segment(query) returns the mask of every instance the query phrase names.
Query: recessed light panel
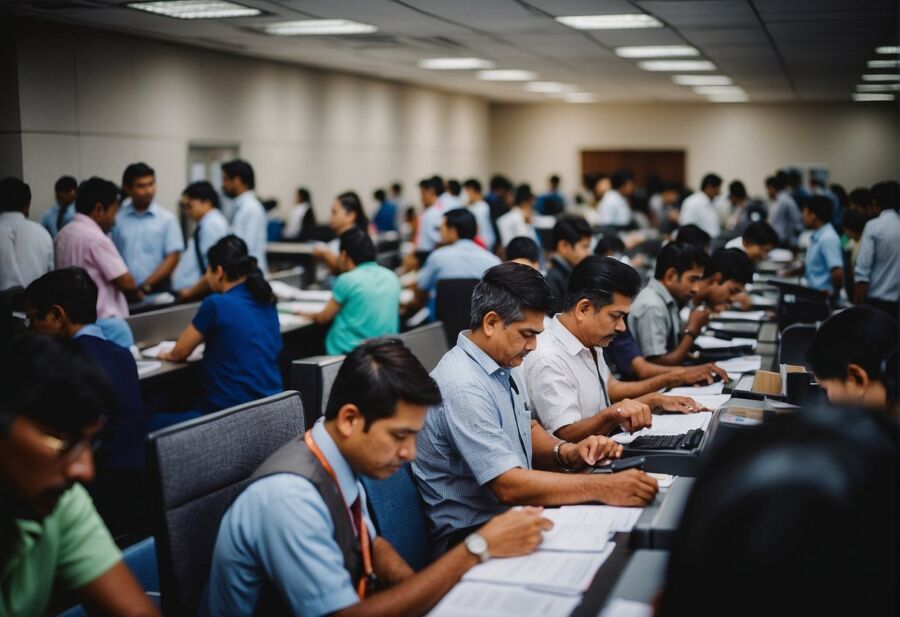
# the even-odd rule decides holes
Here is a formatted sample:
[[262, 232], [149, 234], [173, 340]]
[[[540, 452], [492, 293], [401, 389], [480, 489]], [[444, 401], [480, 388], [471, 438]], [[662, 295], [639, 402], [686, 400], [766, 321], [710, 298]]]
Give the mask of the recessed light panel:
[[575, 91], [575, 87], [571, 85], [557, 82], [542, 82], [531, 82], [525, 85], [524, 89], [530, 92], [543, 93], [558, 93], [571, 92]]
[[900, 54], [900, 47], [896, 46], [882, 46], [877, 48], [876, 49], [876, 53], [880, 54], [884, 54], [895, 55]]
[[885, 92], [900, 91], [900, 84], [859, 84], [856, 88], [858, 92]]
[[564, 16], [556, 17], [556, 21], [572, 28], [582, 30], [638, 29], [663, 27], [662, 22], [647, 14], [640, 13], [636, 14], [593, 15], [571, 16]]
[[371, 33], [377, 30], [375, 26], [342, 19], [328, 19], [326, 20], [304, 20], [272, 23], [264, 26], [264, 30], [267, 34], [283, 36], [318, 35], [339, 35]]
[[163, 1], [137, 2], [126, 4], [130, 8], [140, 10], [151, 13], [181, 19], [211, 19], [255, 16], [263, 13], [258, 9], [230, 2], [214, 0], [165, 0]]
[[896, 60], [871, 60], [867, 62], [868, 68], [895, 68], [900, 66], [900, 61]]
[[529, 81], [537, 78], [537, 74], [531, 71], [521, 70], [482, 70], [477, 74], [478, 79], [488, 81]]
[[693, 88], [695, 93], [703, 95], [723, 95], [742, 96], [746, 97], [746, 92], [741, 88], [737, 86], [698, 86]]
[[494, 68], [494, 63], [483, 59], [467, 57], [468, 58], [433, 58], [421, 60], [418, 67], [431, 70], [466, 70], [489, 69]]
[[895, 95], [891, 94], [884, 94], [854, 93], [852, 97], [854, 101], [861, 102], [890, 101], [895, 101]]
[[641, 69], [649, 71], [709, 71], [717, 69], [712, 62], [704, 60], [652, 60], [640, 62], [638, 65]]
[[862, 77], [863, 81], [886, 82], [893, 81], [900, 81], [900, 75], [896, 74], [865, 74]]
[[597, 101], [597, 97], [593, 93], [583, 92], [573, 92], [571, 93], [564, 93], [563, 98], [566, 102], [580, 104], [589, 103], [593, 103]]
[[670, 45], [666, 46], [638, 46], [620, 47], [615, 49], [615, 54], [620, 57], [625, 58], [652, 58], [675, 57], [690, 57], [700, 55], [698, 50], [694, 47], [678, 45]]

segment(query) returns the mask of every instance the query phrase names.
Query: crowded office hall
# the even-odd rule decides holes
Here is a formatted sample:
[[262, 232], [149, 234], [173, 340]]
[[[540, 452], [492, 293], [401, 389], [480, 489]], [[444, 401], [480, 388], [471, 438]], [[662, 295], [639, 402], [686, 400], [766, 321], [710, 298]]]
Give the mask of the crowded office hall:
[[897, 0], [0, 0], [0, 613], [0, 617], [366, 617], [651, 617], [900, 615], [898, 320], [900, 309], [900, 49]]

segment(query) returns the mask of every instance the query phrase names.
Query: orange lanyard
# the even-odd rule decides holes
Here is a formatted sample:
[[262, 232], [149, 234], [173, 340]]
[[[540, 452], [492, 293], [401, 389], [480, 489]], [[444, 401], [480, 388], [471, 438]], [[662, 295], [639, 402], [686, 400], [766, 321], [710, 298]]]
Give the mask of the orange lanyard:
[[[371, 555], [370, 540], [361, 508], [362, 504], [360, 496], [360, 515], [359, 522], [355, 521], [351, 509], [347, 509], [352, 524], [357, 528], [361, 549], [365, 576], [358, 583], [358, 594], [361, 601], [365, 599], [368, 580], [374, 580]], [[335, 472], [313, 439], [311, 431], [307, 431], [304, 436], [304, 440], [307, 445], [341, 492], [340, 486]]]

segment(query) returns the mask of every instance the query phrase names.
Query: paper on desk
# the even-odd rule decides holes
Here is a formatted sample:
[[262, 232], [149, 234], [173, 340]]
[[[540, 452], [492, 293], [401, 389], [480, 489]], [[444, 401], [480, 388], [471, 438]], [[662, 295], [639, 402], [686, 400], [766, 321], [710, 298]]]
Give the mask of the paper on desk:
[[724, 382], [715, 382], [711, 384], [700, 386], [684, 386], [671, 389], [664, 393], [665, 395], [680, 396], [688, 396], [692, 397], [708, 395], [717, 395], [722, 393], [724, 386]]
[[751, 295], [750, 299], [753, 306], [772, 307], [772, 308], [776, 307], [778, 303], [778, 299], [774, 297], [763, 296], [759, 295]]
[[613, 435], [612, 439], [618, 443], [625, 445], [630, 444], [635, 438], [645, 435], [679, 435], [693, 429], [706, 429], [712, 417], [712, 412], [700, 412], [692, 414], [679, 414], [653, 415], [652, 426], [631, 434], [624, 432]]
[[400, 298], [400, 304], [405, 305], [411, 303], [415, 298], [415, 292], [411, 289], [405, 288], [401, 289]]
[[566, 617], [572, 613], [582, 599], [578, 596], [564, 596], [512, 586], [470, 581], [463, 581], [454, 586], [451, 590], [428, 615], [428, 617], [469, 617], [476, 615], [487, 617]]
[[552, 529], [544, 532], [542, 541], [538, 548], [547, 551], [570, 552], [601, 552], [605, 550], [607, 542], [611, 534], [608, 524], [592, 521], [562, 521], [555, 521]]
[[598, 617], [652, 617], [654, 610], [652, 605], [621, 598], [614, 598], [606, 605]]
[[520, 557], [493, 559], [476, 566], [464, 575], [463, 580], [523, 586], [533, 590], [567, 594], [580, 594], [587, 590], [596, 572], [612, 552], [615, 544], [610, 542], [604, 551], [599, 553], [564, 553], [540, 550], [529, 555]]
[[677, 476], [662, 473], [648, 472], [647, 475], [657, 480], [658, 486], [661, 491], [666, 490], [671, 486]]
[[717, 395], [694, 395], [692, 398], [697, 402], [706, 408], [714, 411], [723, 405], [731, 398], [730, 395], [724, 394]]
[[757, 342], [755, 339], [743, 338], [737, 337], [730, 340], [721, 339], [713, 336], [706, 336], [700, 335], [695, 341], [695, 345], [701, 349], [724, 349], [734, 347], [744, 347], [748, 346], [752, 348], [756, 348]]
[[326, 303], [332, 296], [331, 290], [303, 290], [287, 284], [282, 281], [270, 281], [273, 292], [279, 300], [292, 300], [310, 302], [317, 302]]
[[541, 515], [557, 523], [567, 522], [590, 523], [604, 525], [609, 528], [610, 533], [629, 532], [633, 529], [643, 510], [642, 508], [596, 505], [576, 505], [557, 508], [546, 508]]
[[136, 361], [138, 376], [140, 377], [148, 374], [162, 367], [162, 363], [160, 361], [150, 360], [138, 360]]
[[752, 372], [760, 369], [762, 364], [762, 357], [759, 355], [749, 355], [745, 356], [732, 358], [722, 361], [717, 361], [716, 365], [729, 373], [741, 373]]
[[778, 262], [789, 262], [794, 259], [794, 255], [792, 251], [788, 249], [782, 248], [774, 248], [769, 251], [767, 258], [769, 261]]
[[297, 326], [298, 327], [307, 325], [312, 323], [310, 319], [292, 314], [278, 312], [279, 325], [281, 329], [293, 326]]
[[[169, 352], [175, 347], [176, 341], [163, 341], [152, 347], [147, 348], [142, 351], [142, 355], [147, 358], [156, 358], [163, 352]], [[205, 348], [205, 343], [202, 343], [196, 347], [187, 359], [187, 362], [195, 362], [202, 359]]]
[[766, 314], [764, 310], [750, 311], [742, 311], [724, 310], [715, 315], [717, 319], [725, 319], [749, 321], [763, 321]]
[[294, 313], [298, 312], [311, 313], [317, 313], [323, 310], [328, 302], [316, 301], [286, 301], [284, 302], [279, 302], [277, 306], [280, 311], [288, 311]]

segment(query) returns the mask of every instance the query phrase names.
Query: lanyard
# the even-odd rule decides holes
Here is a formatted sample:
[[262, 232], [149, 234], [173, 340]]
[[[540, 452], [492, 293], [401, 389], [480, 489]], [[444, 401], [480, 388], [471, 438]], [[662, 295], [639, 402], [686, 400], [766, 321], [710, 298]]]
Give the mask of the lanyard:
[[605, 403], [605, 407], [611, 406], [611, 402], [608, 393], [605, 381], [602, 376], [599, 365], [599, 359], [595, 349], [591, 346], [589, 350], [594, 361], [595, 366], [597, 370], [598, 378]]
[[[517, 396], [520, 393], [510, 371], [509, 380], [509, 384], [511, 388], [509, 392], [512, 407], [513, 417], [516, 427], [517, 436], [521, 447], [525, 456], [529, 470], [531, 467], [531, 461], [529, 457], [527, 448], [522, 436], [521, 430], [518, 421], [518, 413], [516, 409], [515, 397], [513, 393], [514, 390]], [[526, 403], [526, 411], [527, 409], [527, 401]]]
[[[361, 514], [361, 502], [360, 505], [360, 519], [358, 523], [348, 507], [348, 514], [353, 525], [357, 530], [360, 542], [365, 576], [359, 581], [358, 590], [360, 601], [364, 600], [367, 592], [367, 583], [375, 580], [371, 557], [370, 540], [364, 519]], [[335, 472], [313, 439], [311, 431], [307, 431], [303, 437], [306, 444], [334, 482], [340, 494], [340, 486]], [[341, 492], [342, 500], [346, 503]]]

